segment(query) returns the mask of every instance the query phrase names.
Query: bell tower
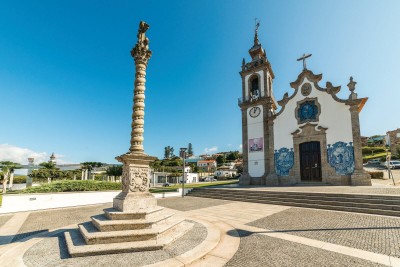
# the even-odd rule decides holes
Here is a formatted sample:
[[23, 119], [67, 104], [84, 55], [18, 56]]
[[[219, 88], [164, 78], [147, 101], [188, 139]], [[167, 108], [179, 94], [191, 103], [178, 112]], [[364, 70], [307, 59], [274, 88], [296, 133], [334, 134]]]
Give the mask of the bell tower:
[[249, 51], [251, 61], [247, 63], [243, 57], [242, 68], [240, 72], [242, 80], [242, 97], [238, 99], [238, 104], [241, 110], [242, 116], [242, 137], [243, 159], [243, 173], [240, 179], [240, 184], [245, 185], [276, 185], [278, 182], [273, 163], [274, 157], [273, 132], [273, 121], [277, 105], [273, 95], [273, 83], [274, 75], [272, 68], [265, 51], [258, 39], [258, 30], [261, 23], [257, 22], [255, 28], [253, 45]]

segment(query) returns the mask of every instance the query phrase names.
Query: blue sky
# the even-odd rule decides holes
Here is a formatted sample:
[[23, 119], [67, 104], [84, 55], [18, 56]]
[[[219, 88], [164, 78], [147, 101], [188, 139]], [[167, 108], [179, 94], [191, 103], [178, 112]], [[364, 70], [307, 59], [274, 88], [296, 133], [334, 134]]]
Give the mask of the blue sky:
[[268, 1], [262, 0], [224, 1], [70, 1], [1, 1], [0, 6], [0, 88], [1, 110], [0, 139], [0, 159], [24, 160], [30, 152], [39, 160], [45, 160], [53, 151], [60, 156], [60, 161], [67, 162], [100, 161], [114, 163], [114, 157], [126, 152], [129, 148], [134, 66], [129, 50], [135, 45], [138, 22], [143, 19], [150, 24], [148, 35], [153, 56], [150, 60], [147, 75], [145, 130], [145, 152], [162, 158], [164, 146], [171, 145], [177, 150], [191, 142], [195, 152], [237, 150], [241, 143], [241, 117], [236, 99], [241, 96], [241, 80], [239, 74], [242, 58], [249, 59], [248, 50], [252, 46], [255, 16], [261, 20], [259, 38], [266, 51], [275, 73], [274, 87], [276, 99], [280, 100], [285, 92], [293, 93], [289, 83], [295, 80], [303, 67], [295, 60], [304, 53], [313, 53], [306, 66], [315, 73], [323, 73], [322, 86], [329, 80], [335, 85], [342, 85], [341, 98], [348, 97], [347, 83], [351, 74], [357, 82], [356, 91], [360, 97], [370, 97], [360, 116], [362, 135], [382, 134], [399, 126], [399, 108], [400, 90], [397, 85], [400, 74], [400, 1]]

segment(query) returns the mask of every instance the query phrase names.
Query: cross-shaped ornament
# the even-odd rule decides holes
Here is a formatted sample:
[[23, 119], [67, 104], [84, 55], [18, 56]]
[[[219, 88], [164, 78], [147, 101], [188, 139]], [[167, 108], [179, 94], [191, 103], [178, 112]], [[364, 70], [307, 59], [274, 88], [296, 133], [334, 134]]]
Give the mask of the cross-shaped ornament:
[[302, 59], [303, 63], [303, 70], [304, 70], [308, 69], [306, 67], [306, 60], [305, 62], [306, 58], [313, 56], [311, 55], [313, 54], [307, 54], [309, 55], [303, 54], [303, 56], [297, 59], [297, 61], [301, 61]]

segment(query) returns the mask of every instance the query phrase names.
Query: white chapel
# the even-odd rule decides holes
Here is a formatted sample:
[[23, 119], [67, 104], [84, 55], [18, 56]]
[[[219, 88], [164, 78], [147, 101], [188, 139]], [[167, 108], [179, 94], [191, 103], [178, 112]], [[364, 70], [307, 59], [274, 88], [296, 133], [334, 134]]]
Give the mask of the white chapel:
[[356, 83], [350, 76], [348, 99], [340, 99], [337, 95], [342, 86], [333, 86], [329, 81], [323, 88], [319, 84], [323, 74], [315, 74], [307, 68], [305, 59], [311, 55], [304, 55], [299, 60], [303, 60], [303, 69], [294, 82], [290, 83], [292, 91], [285, 94], [282, 100], [278, 101], [274, 98], [273, 89], [274, 72], [263, 48], [258, 39], [258, 27], [256, 27], [253, 45], [249, 51], [252, 60], [248, 63], [243, 59], [241, 72], [242, 84], [242, 97], [238, 100], [242, 115], [242, 136], [244, 169], [240, 181], [240, 185], [292, 185], [306, 183], [315, 183], [335, 185], [371, 185], [370, 175], [363, 170], [361, 148], [359, 115], [368, 98], [359, 98], [354, 91]]

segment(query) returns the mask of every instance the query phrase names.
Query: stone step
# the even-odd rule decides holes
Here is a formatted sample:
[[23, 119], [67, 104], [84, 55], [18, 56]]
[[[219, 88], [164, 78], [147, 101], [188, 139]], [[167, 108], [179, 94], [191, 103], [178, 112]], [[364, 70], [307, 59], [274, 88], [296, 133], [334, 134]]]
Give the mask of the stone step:
[[157, 239], [157, 235], [164, 232], [183, 221], [183, 219], [175, 216], [167, 222], [160, 222], [158, 226], [154, 228], [148, 229], [129, 230], [115, 231], [100, 232], [93, 224], [89, 223], [80, 224], [79, 229], [87, 245], [97, 244], [116, 243], [136, 241], [155, 240]]
[[112, 208], [108, 209], [104, 209], [105, 215], [105, 216], [111, 220], [127, 220], [140, 219], [144, 219], [148, 218], [154, 214], [161, 211], [165, 208], [158, 206], [155, 208], [147, 211], [141, 212], [122, 212], [118, 210]]
[[104, 215], [99, 215], [91, 217], [93, 225], [100, 231], [104, 232], [105, 231], [116, 231], [129, 230], [150, 229], [156, 227], [158, 222], [165, 220], [173, 216], [175, 214], [171, 213], [162, 212], [158, 212], [154, 214], [156, 215], [149, 218], [142, 219], [128, 220], [111, 220]]
[[[381, 199], [357, 199], [341, 197], [339, 198], [333, 198], [331, 197], [327, 198], [323, 197], [315, 198], [317, 197], [295, 196], [278, 195], [260, 194], [256, 195], [251, 193], [245, 194], [236, 194], [233, 196], [239, 199], [243, 198], [266, 199], [264, 198], [273, 199], [278, 199], [284, 201], [288, 200], [291, 201], [313, 202], [313, 201], [317, 202], [336, 203], [344, 203], [341, 205], [363, 205], [367, 206], [372, 205], [371, 207], [382, 208], [389, 207], [387, 206], [393, 207], [390, 209], [400, 210], [400, 201], [387, 200]], [[202, 196], [215, 195], [223, 197], [227, 195], [216, 194], [213, 192], [195, 192], [189, 195], [192, 196], [197, 196], [201, 197]]]
[[77, 257], [99, 255], [112, 254], [133, 252], [157, 250], [161, 249], [166, 245], [172, 242], [182, 236], [192, 228], [194, 224], [184, 221], [163, 232], [169, 234], [164, 236], [162, 235], [156, 240], [139, 241], [133, 242], [128, 242], [105, 244], [98, 244], [86, 245], [81, 235], [77, 232], [71, 231], [64, 232], [65, 237], [69, 254], [73, 257]]
[[251, 190], [244, 190], [226, 189], [222, 189], [194, 188], [189, 194], [197, 192], [209, 191], [210, 192], [218, 192], [226, 194], [230, 193], [239, 194], [243, 193], [248, 194], [246, 193], [257, 194], [282, 195], [295, 196], [293, 195], [302, 196], [313, 196], [336, 197], [359, 198], [381, 199], [394, 200], [400, 200], [400, 196], [392, 195], [381, 195], [361, 194], [339, 193], [333, 193], [311, 192], [305, 192], [283, 191], [269, 191], [265, 190], [261, 191]]
[[400, 211], [388, 209], [384, 210], [380, 209], [376, 209], [357, 207], [352, 207], [336, 205], [333, 202], [332, 205], [313, 204], [300, 202], [295, 202], [275, 200], [265, 199], [255, 199], [239, 198], [227, 196], [220, 196], [211, 195], [207, 196], [198, 196], [201, 197], [206, 197], [218, 199], [234, 201], [249, 202], [267, 204], [279, 205], [290, 206], [322, 209], [342, 211], [355, 212], [361, 213], [374, 214], [392, 216], [400, 216]]
[[193, 191], [188, 195], [194, 195], [198, 194], [202, 195], [209, 194], [214, 194], [229, 195], [227, 194], [238, 196], [246, 196], [248, 195], [264, 197], [265, 196], [269, 196], [273, 197], [274, 196], [282, 198], [310, 199], [321, 200], [321, 199], [339, 201], [346, 201], [355, 202], [353, 201], [361, 202], [377, 204], [400, 205], [400, 197], [388, 199], [384, 195], [376, 196], [371, 197], [370, 195], [358, 195], [357, 198], [353, 197], [354, 195], [341, 194], [334, 197], [332, 196], [328, 196], [321, 194], [317, 196], [313, 195], [301, 194], [288, 194], [285, 192], [278, 194], [271, 194], [268, 192], [259, 193], [249, 192], [214, 192], [214, 190]]

